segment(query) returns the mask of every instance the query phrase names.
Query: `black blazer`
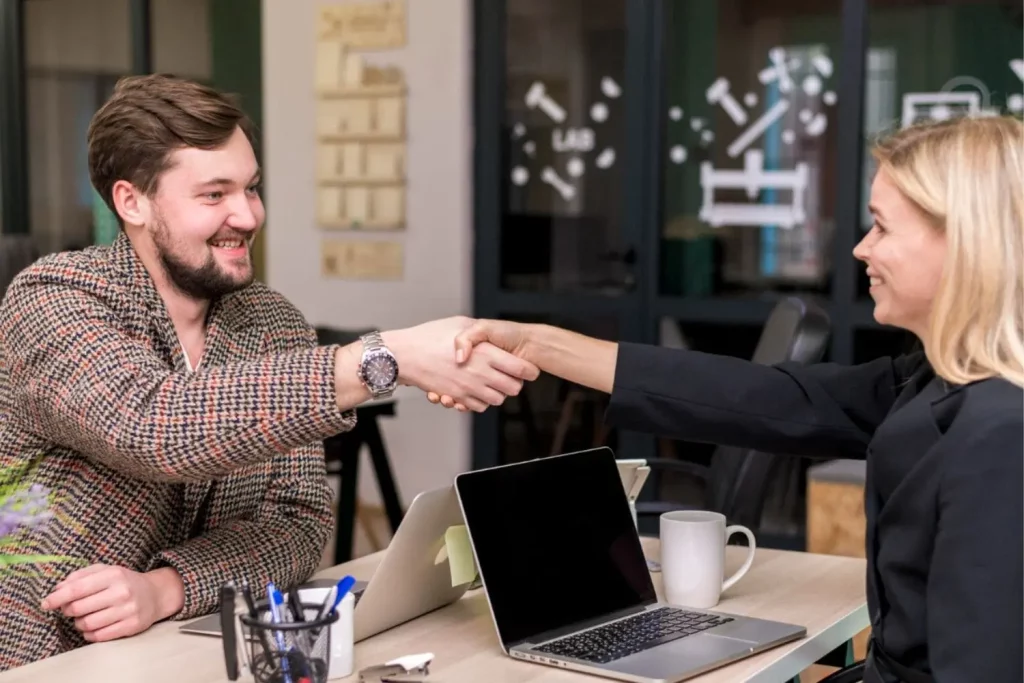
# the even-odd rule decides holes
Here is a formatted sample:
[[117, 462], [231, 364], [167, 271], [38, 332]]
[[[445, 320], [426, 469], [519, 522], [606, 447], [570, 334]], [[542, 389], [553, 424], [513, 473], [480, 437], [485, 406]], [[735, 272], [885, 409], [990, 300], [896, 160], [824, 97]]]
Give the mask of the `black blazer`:
[[[1021, 651], [1024, 630], [1024, 391], [999, 378], [951, 388], [935, 376], [921, 353], [854, 366], [785, 364], [769, 367], [730, 357], [623, 343], [619, 348], [614, 387], [606, 419], [613, 426], [688, 440], [815, 457], [866, 458], [867, 593], [874, 645], [903, 666], [932, 675], [937, 682], [1018, 682], [1024, 680]], [[872, 657], [865, 681], [897, 681]]]

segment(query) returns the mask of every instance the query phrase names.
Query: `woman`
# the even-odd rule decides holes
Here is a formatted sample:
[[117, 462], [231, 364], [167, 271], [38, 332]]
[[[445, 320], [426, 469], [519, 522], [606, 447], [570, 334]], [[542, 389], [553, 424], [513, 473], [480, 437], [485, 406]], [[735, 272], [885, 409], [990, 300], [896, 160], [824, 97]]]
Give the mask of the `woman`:
[[[464, 360], [474, 345], [487, 340], [533, 362], [542, 370], [612, 395], [606, 420], [614, 426], [684, 439], [799, 454], [867, 459], [867, 588], [873, 640], [865, 681], [1011, 682], [1023, 680], [1021, 646], [1024, 636], [1022, 457], [1024, 443], [1024, 139], [1021, 122], [1006, 118], [966, 118], [901, 130], [876, 147], [879, 166], [869, 202], [875, 224], [853, 252], [867, 267], [877, 322], [908, 329], [921, 340], [924, 352], [845, 368], [834, 364], [762, 366], [734, 358], [597, 340], [549, 327], [482, 320], [456, 340], [457, 357]], [[452, 406], [450, 398], [434, 396], [430, 400]]]

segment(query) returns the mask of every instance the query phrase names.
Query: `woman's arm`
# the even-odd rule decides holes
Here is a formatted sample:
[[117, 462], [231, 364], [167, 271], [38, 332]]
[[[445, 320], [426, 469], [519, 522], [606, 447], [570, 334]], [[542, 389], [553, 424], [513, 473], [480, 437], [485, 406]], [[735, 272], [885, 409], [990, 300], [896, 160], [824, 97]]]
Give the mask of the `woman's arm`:
[[613, 426], [675, 438], [798, 454], [864, 457], [865, 446], [895, 401], [898, 383], [922, 360], [916, 356], [893, 360], [887, 358], [852, 367], [830, 364], [765, 366], [737, 358], [637, 344], [606, 342], [554, 327], [489, 320], [477, 322], [456, 339], [457, 350], [465, 359], [473, 345], [487, 340], [533, 363], [542, 371], [612, 395], [606, 419]]

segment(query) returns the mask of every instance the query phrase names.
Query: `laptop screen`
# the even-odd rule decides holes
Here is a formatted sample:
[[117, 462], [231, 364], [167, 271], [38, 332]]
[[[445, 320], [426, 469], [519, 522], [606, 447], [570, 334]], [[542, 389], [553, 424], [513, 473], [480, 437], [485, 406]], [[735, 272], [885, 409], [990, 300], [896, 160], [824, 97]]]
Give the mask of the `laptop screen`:
[[456, 485], [501, 640], [508, 647], [539, 634], [617, 611], [656, 602], [656, 597], [612, 452], [608, 449], [596, 449], [458, 475]]

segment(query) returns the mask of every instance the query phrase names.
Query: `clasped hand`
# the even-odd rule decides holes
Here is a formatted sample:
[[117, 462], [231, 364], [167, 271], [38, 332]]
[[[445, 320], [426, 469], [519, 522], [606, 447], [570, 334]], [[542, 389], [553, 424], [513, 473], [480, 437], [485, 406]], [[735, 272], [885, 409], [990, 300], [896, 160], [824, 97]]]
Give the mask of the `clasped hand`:
[[462, 411], [482, 412], [490, 406], [500, 406], [507, 397], [519, 395], [524, 381], [532, 381], [538, 377], [539, 371], [535, 365], [498, 346], [483, 340], [473, 346], [473, 352], [462, 359], [458, 359], [454, 341], [473, 328], [476, 322], [470, 318], [458, 316], [428, 323], [387, 335], [385, 340], [398, 357], [400, 377], [404, 383], [418, 387], [430, 396], [446, 396], [451, 403], [448, 407], [456, 407]]
[[[454, 358], [457, 367], [471, 372], [475, 368], [495, 363], [512, 371], [518, 377], [532, 381], [539, 376], [539, 368], [524, 358], [526, 342], [522, 326], [514, 322], [495, 320], [467, 320], [455, 336], [454, 347], [449, 350]], [[479, 409], [475, 402], [467, 402], [458, 394], [435, 387], [425, 389], [429, 402], [462, 411]], [[516, 394], [506, 392], [507, 396], [516, 395], [523, 385], [519, 380]]]

